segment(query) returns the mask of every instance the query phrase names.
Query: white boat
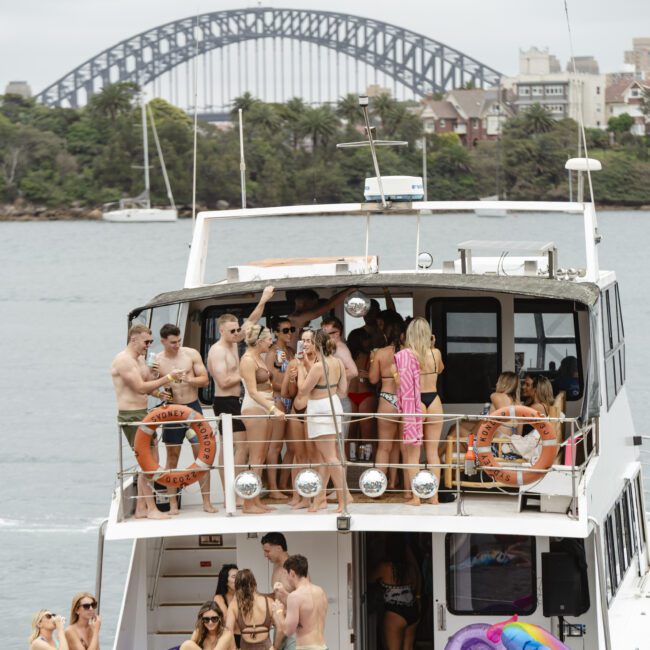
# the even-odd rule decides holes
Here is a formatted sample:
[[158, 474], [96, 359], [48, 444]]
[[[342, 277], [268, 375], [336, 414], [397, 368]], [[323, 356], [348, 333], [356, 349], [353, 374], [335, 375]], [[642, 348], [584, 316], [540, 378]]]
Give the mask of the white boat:
[[[371, 595], [370, 573], [388, 536], [405, 533], [421, 573], [420, 623], [416, 633], [417, 648], [454, 649], [480, 636], [486, 649], [485, 629], [517, 613], [522, 621], [564, 640], [561, 647], [614, 650], [647, 647], [647, 613], [650, 594], [648, 543], [640, 455], [625, 384], [625, 339], [616, 273], [599, 267], [596, 213], [591, 202], [502, 202], [505, 210], [564, 214], [583, 223], [586, 268], [566, 270], [556, 269], [557, 247], [551, 242], [463, 242], [457, 263], [423, 270], [417, 262], [423, 248], [435, 253], [436, 242], [420, 233], [420, 221], [450, 211], [472, 211], [481, 208], [480, 202], [419, 202], [388, 205], [361, 203], [200, 212], [197, 217], [183, 289], [161, 294], [130, 312], [130, 319], [159, 325], [173, 318], [181, 329], [185, 344], [199, 349], [204, 358], [215, 339], [215, 318], [226, 311], [246, 316], [269, 280], [277, 288], [263, 318], [288, 313], [290, 290], [310, 288], [324, 298], [351, 285], [381, 301], [385, 287], [430, 321], [447, 366], [439, 385], [445, 412], [444, 433], [460, 436], [456, 424], [463, 418], [481, 419], [482, 406], [500, 371], [524, 364], [522, 369], [556, 378], [564, 354], [574, 358], [575, 367], [565, 391], [564, 415], [559, 420], [562, 446], [553, 463], [539, 472], [539, 479], [513, 488], [492, 481], [482, 465], [475, 469], [478, 478], [464, 475], [465, 459], [452, 442], [442, 472], [440, 505], [405, 506], [394, 498], [371, 499], [360, 494], [357, 475], [374, 464], [343, 461], [355, 500], [339, 516], [332, 511], [307, 514], [279, 504], [273, 513], [245, 515], [236, 507], [235, 478], [246, 467], [234, 467], [232, 417], [223, 417], [224, 486], [212, 468], [212, 498], [220, 512], [206, 515], [196, 485], [184, 489], [181, 514], [169, 520], [134, 519], [133, 456], [125, 444], [117, 465], [118, 480], [101, 540], [133, 540], [133, 549], [113, 649], [167, 650], [190, 637], [199, 605], [213, 596], [220, 566], [227, 562], [253, 570], [261, 592], [271, 592], [270, 569], [260, 550], [260, 538], [268, 530], [285, 533], [291, 553], [301, 553], [309, 559], [311, 579], [326, 590], [329, 600], [325, 639], [331, 650], [373, 650], [380, 647], [382, 608]], [[265, 261], [261, 277], [250, 263], [228, 269], [228, 278], [214, 284], [206, 278], [209, 237], [226, 238], [227, 220], [284, 217], [320, 219], [325, 237], [334, 214], [367, 221], [392, 213], [418, 220], [416, 240], [399, 242], [413, 249], [413, 265], [400, 271], [385, 271], [368, 250], [368, 237], [359, 243], [361, 265], [350, 259]], [[207, 419], [214, 425], [209, 390], [200, 393]], [[183, 446], [179, 468], [193, 462], [188, 444]], [[504, 249], [512, 252], [507, 275], [501, 268]], [[497, 250], [496, 256], [477, 256], [477, 250]], [[101, 553], [99, 555], [97, 596], [101, 590]]]
[[135, 222], [169, 222], [178, 220], [178, 212], [175, 206], [162, 152], [153, 119], [153, 114], [149, 111], [158, 154], [170, 204], [170, 208], [157, 208], [151, 206], [150, 195], [150, 181], [146, 108], [143, 94], [141, 100], [142, 130], [143, 135], [144, 177], [145, 190], [138, 196], [131, 198], [124, 198], [117, 202], [108, 203], [103, 206], [102, 218], [106, 221], [122, 223]]

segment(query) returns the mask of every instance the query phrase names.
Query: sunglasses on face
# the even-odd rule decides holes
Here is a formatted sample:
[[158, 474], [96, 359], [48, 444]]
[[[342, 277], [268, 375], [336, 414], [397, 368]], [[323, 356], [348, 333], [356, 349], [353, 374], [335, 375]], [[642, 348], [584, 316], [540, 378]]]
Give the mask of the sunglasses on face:
[[218, 616], [203, 616], [202, 619], [203, 623], [216, 623], [220, 620]]
[[231, 335], [237, 333], [237, 334], [241, 332], [241, 327], [238, 327], [238, 328], [230, 330], [229, 331], [229, 332]]
[[149, 339], [144, 341], [145, 345], [150, 345], [154, 342], [153, 339]]
[[50, 620], [56, 616], [56, 614], [52, 613], [45, 613], [42, 618], [44, 618]]
[[296, 329], [295, 325], [290, 327], [286, 327], [276, 330], [277, 331], [283, 334], [294, 333], [295, 333]]
[[97, 603], [96, 602], [93, 602], [89, 603], [81, 603], [80, 605], [83, 609], [88, 610], [92, 609], [96, 609], [97, 605]]

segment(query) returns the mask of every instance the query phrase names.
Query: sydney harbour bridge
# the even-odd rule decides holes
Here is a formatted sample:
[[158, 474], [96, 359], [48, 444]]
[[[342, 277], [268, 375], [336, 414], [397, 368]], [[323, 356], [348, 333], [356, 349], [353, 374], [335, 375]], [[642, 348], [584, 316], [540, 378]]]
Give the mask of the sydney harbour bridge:
[[109, 84], [119, 82], [134, 82], [144, 87], [149, 97], [160, 97], [188, 111], [197, 106], [201, 114], [218, 114], [228, 110], [234, 98], [247, 91], [265, 101], [280, 102], [295, 96], [314, 104], [335, 101], [346, 94], [364, 92], [372, 83], [387, 89], [398, 99], [418, 99], [429, 93], [461, 87], [469, 83], [478, 88], [496, 85], [502, 74], [470, 56], [422, 34], [370, 18], [318, 10], [255, 7], [206, 13], [158, 26], [124, 40], [92, 57], [39, 93], [36, 98], [47, 105], [77, 107], [85, 104], [90, 96]]

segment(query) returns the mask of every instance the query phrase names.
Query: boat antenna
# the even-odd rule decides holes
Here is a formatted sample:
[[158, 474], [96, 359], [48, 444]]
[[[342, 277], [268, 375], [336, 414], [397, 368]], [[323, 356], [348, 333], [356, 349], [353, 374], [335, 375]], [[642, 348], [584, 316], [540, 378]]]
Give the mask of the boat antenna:
[[337, 144], [337, 148], [351, 148], [369, 146], [371, 151], [374, 169], [378, 183], [378, 187], [383, 208], [387, 208], [387, 202], [385, 198], [381, 176], [376, 151], [376, 146], [404, 146], [408, 145], [408, 141], [390, 141], [376, 140], [374, 136], [374, 128], [370, 126], [369, 114], [368, 109], [369, 101], [368, 96], [362, 95], [359, 98], [359, 105], [363, 113], [366, 133], [368, 138], [367, 142], [360, 142], [341, 143]]
[[174, 210], [176, 208], [165, 163], [156, 127], [153, 113], [151, 108], [151, 104], [147, 104], [147, 108], [158, 155], [160, 160], [162, 172], [166, 188], [167, 194], [171, 206]]
[[145, 97], [145, 92], [143, 84], [140, 85], [140, 101], [143, 137], [143, 159], [144, 173], [145, 189], [144, 193], [146, 201], [147, 208], [151, 208], [150, 197], [150, 184], [149, 163], [148, 140], [148, 136], [146, 116]]
[[[593, 186], [588, 151], [584, 121], [582, 94], [578, 94], [578, 110], [579, 126], [582, 144], [584, 148], [584, 154], [590, 194], [590, 202], [595, 206]], [[577, 80], [577, 71], [574, 53], [572, 32], [568, 6], [568, 0], [563, 0], [568, 35], [573, 77], [572, 83], [576, 84]], [[579, 201], [583, 198], [579, 196]]]
[[238, 108], [239, 126], [240, 152], [240, 171], [241, 193], [241, 207], [246, 209], [246, 167], [244, 153], [243, 126], [243, 117], [242, 108]]
[[193, 63], [193, 82], [194, 104], [193, 159], [192, 201], [192, 216], [193, 230], [196, 222], [196, 198], [197, 176], [197, 142], [198, 120], [198, 84], [197, 80], [198, 68], [198, 40], [197, 36], [198, 22], [198, 14], [195, 18], [193, 33], [195, 48]]

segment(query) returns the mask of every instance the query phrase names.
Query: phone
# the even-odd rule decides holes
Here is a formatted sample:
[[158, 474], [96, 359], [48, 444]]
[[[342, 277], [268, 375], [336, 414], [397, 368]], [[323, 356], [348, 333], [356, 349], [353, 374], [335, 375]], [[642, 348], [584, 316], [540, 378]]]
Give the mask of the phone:
[[300, 340], [297, 341], [296, 353], [296, 357], [301, 358], [303, 357], [304, 351], [304, 341]]

